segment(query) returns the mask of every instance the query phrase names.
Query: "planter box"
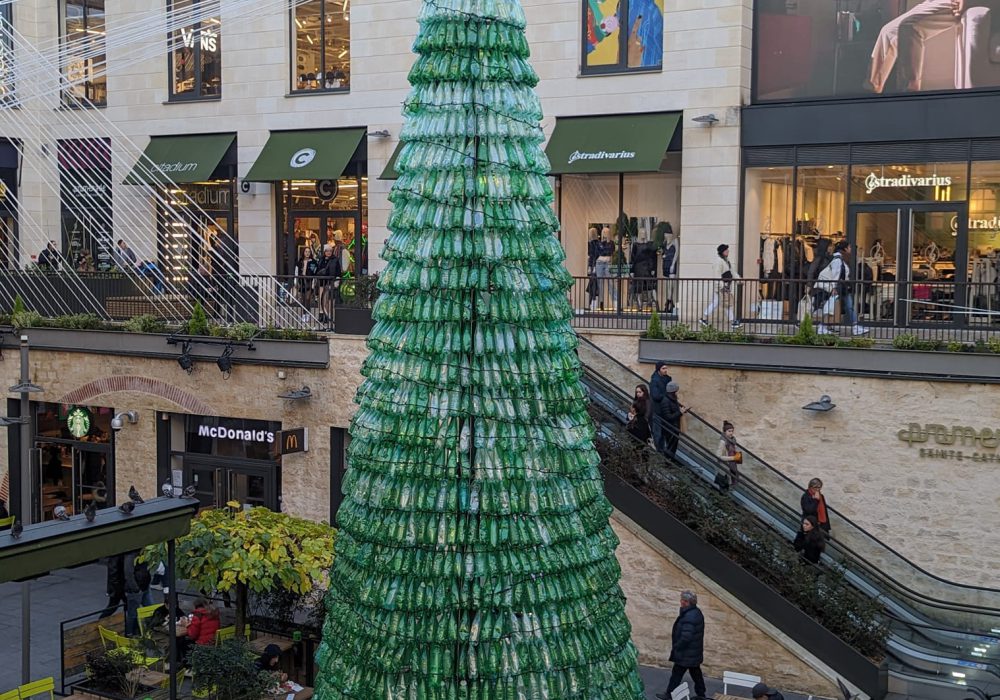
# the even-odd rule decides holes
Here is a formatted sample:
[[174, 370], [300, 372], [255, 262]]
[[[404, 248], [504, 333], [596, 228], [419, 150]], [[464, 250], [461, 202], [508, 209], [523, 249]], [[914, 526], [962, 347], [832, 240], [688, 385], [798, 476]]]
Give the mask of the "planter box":
[[640, 338], [638, 360], [650, 363], [665, 361], [673, 365], [728, 368], [756, 371], [828, 374], [908, 379], [929, 379], [941, 381], [1000, 383], [1000, 355], [884, 349], [842, 348], [756, 343], [714, 343], [695, 341], [656, 340]]
[[[47, 328], [29, 328], [19, 333], [28, 336], [31, 349], [176, 359], [181, 354], [181, 344], [167, 345], [168, 335], [136, 333], [117, 331], [52, 329]], [[328, 340], [304, 341], [257, 339], [253, 341], [255, 350], [248, 349], [245, 342], [241, 345], [234, 345], [233, 364], [250, 364], [326, 368], [330, 361]], [[202, 345], [194, 337], [190, 352], [196, 361], [213, 362], [223, 353], [225, 338], [204, 338], [213, 343]], [[18, 340], [16, 336], [3, 336], [3, 348], [17, 348]]]
[[335, 309], [334, 330], [336, 334], [368, 336], [374, 325], [371, 308], [339, 306]]

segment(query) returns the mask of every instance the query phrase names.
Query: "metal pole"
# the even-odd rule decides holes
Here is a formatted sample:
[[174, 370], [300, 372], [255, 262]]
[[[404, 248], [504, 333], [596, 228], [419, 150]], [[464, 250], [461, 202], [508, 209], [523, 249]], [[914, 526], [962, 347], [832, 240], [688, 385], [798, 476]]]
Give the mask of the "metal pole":
[[167, 579], [168, 589], [167, 598], [168, 620], [168, 629], [169, 639], [168, 643], [169, 681], [169, 700], [177, 700], [177, 673], [179, 672], [177, 656], [176, 631], [176, 612], [177, 608], [175, 562], [175, 540], [171, 539], [167, 543]]
[[[23, 422], [20, 427], [20, 514], [21, 524], [25, 526], [30, 525], [33, 519], [32, 486], [32, 472], [30, 460], [31, 427], [29, 394], [22, 391], [20, 395], [20, 417]], [[31, 682], [30, 646], [31, 594], [30, 580], [21, 583], [21, 670], [22, 684]], [[23, 334], [20, 338], [20, 381], [22, 385], [30, 382], [28, 337]]]

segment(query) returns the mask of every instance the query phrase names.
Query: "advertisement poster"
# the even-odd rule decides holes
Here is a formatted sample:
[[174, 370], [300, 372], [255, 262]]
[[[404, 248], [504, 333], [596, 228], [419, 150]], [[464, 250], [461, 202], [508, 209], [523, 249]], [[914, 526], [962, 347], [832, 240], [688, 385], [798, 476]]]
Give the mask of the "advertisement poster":
[[760, 0], [756, 5], [757, 36], [755, 62], [756, 101], [911, 94], [926, 92], [1000, 87], [1000, 0]]

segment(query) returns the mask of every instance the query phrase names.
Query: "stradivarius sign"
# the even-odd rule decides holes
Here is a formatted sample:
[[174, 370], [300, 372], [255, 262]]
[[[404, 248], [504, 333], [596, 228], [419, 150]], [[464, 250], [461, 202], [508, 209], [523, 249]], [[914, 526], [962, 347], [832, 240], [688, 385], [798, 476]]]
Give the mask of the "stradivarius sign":
[[593, 152], [575, 151], [568, 157], [568, 165], [577, 161], [584, 160], [627, 160], [636, 158], [636, 153], [631, 151], [607, 152], [602, 150]]
[[907, 174], [897, 177], [881, 177], [872, 172], [866, 177], [864, 182], [867, 194], [872, 194], [876, 189], [889, 188], [914, 187], [933, 187], [937, 186], [944, 187], [952, 185], [952, 177], [935, 175], [923, 177], [915, 177]]

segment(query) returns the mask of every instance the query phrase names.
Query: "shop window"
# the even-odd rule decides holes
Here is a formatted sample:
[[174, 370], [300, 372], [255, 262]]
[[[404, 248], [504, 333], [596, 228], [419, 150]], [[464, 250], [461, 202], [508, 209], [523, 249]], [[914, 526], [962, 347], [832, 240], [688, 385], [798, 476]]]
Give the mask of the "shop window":
[[967, 163], [930, 163], [926, 164], [853, 165], [851, 176], [851, 200], [861, 202], [876, 202], [883, 201], [904, 202], [908, 201], [939, 202], [960, 201], [966, 198]]
[[[591, 254], [591, 241], [606, 237], [614, 244], [614, 228], [620, 209], [620, 176], [616, 174], [604, 175], [562, 175], [562, 242], [567, 255], [566, 266], [575, 277], [584, 277], [597, 265]], [[611, 261], [600, 261], [600, 270], [595, 272], [602, 277], [611, 276], [611, 266], [619, 257], [617, 248]], [[613, 290], [603, 290], [598, 306], [611, 301], [610, 295]]]
[[345, 0], [308, 0], [292, 8], [292, 92], [347, 91], [350, 85], [350, 4]]
[[799, 167], [797, 172], [796, 189], [796, 228], [799, 233], [806, 235], [829, 235], [844, 232], [847, 192], [847, 179], [848, 169], [846, 165], [827, 165], [812, 167]]
[[745, 232], [743, 270], [747, 277], [769, 278], [782, 271], [776, 253], [791, 238], [793, 231], [794, 189], [794, 167], [762, 167], [747, 169], [745, 174], [744, 227]]
[[589, 74], [658, 70], [662, 69], [664, 12], [664, 0], [582, 0], [582, 73]]
[[[996, 284], [998, 263], [1000, 256], [1000, 162], [974, 162], [972, 166], [970, 187], [968, 228], [969, 280], [974, 284], [972, 306], [996, 312], [1000, 309], [1000, 300]], [[951, 227], [957, 235], [957, 222], [953, 222]]]
[[309, 248], [317, 260], [322, 254], [323, 248], [328, 245], [337, 246], [341, 244], [347, 248], [349, 266], [344, 275], [367, 274], [367, 177], [339, 178], [334, 196], [322, 195], [318, 192], [317, 181], [285, 181], [282, 188], [282, 204], [287, 213], [286, 238], [279, 251], [285, 258], [282, 268], [287, 270], [286, 274], [292, 274], [305, 249]]
[[197, 285], [220, 284], [222, 277], [234, 273], [238, 268], [236, 199], [234, 195], [232, 179], [200, 183], [189, 183], [165, 189], [158, 205], [160, 237], [159, 244], [159, 256], [166, 278], [176, 285], [182, 285], [191, 281], [193, 275]]
[[107, 102], [105, 0], [63, 0], [63, 72], [66, 83], [63, 88], [63, 105], [71, 107], [105, 106]]
[[209, 15], [207, 19], [200, 19], [187, 26], [177, 29], [170, 38], [171, 49], [170, 58], [170, 100], [175, 101], [221, 97], [222, 84], [221, 61], [221, 21], [219, 17], [219, 0], [168, 0], [168, 11], [190, 14], [199, 18]]
[[8, 2], [0, 5], [0, 104], [13, 98], [15, 91], [13, 63], [14, 59], [13, 40], [13, 3]]

